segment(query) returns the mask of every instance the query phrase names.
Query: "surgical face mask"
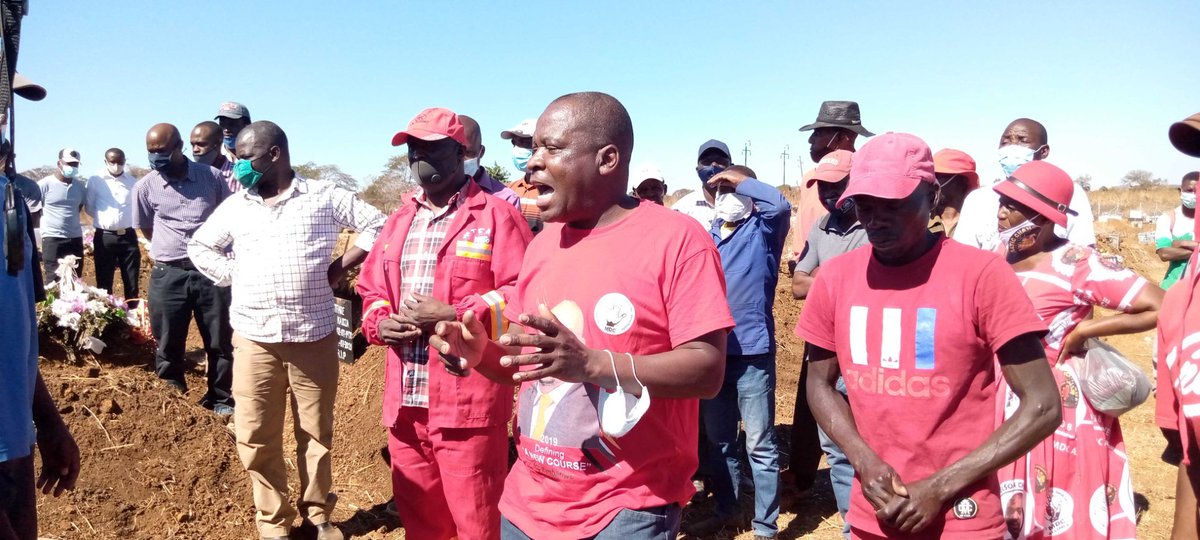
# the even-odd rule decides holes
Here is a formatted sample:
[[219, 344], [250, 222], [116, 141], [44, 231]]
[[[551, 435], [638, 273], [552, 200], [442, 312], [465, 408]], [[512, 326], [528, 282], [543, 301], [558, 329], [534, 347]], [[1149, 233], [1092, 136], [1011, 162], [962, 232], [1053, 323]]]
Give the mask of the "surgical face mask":
[[749, 197], [731, 192], [718, 194], [715, 200], [715, 208], [717, 217], [728, 223], [735, 223], [741, 221], [749, 216], [753, 208], [753, 202]]
[[218, 154], [217, 150], [213, 148], [206, 153], [200, 154], [193, 153], [193, 159], [198, 163], [206, 165], [212, 165], [215, 161]]
[[1023, 246], [1029, 239], [1037, 237], [1041, 232], [1042, 227], [1034, 223], [1032, 219], [1028, 219], [1017, 225], [1004, 230], [999, 231], [1000, 244], [1007, 247], [1009, 252], [1018, 253], [1024, 251], [1028, 246]]
[[106, 161], [106, 169], [109, 174], [114, 177], [118, 177], [122, 175], [124, 171], [124, 164], [108, 163]]
[[148, 152], [148, 160], [152, 169], [159, 172], [165, 171], [171, 164], [171, 152]]
[[[598, 409], [600, 417], [600, 426], [603, 433], [614, 438], [622, 437], [632, 430], [648, 410], [651, 402], [648, 388], [643, 385], [640, 397], [627, 394], [622, 388], [618, 379], [615, 391], [611, 392], [603, 388], [599, 388]], [[613, 364], [614, 376], [616, 373], [615, 362], [611, 352], [607, 351], [610, 356], [610, 360]], [[634, 369], [634, 378], [641, 384]], [[632, 366], [633, 362], [632, 355], [628, 355]]]
[[239, 159], [235, 164], [233, 171], [234, 176], [241, 185], [247, 190], [252, 188], [260, 182], [263, 176], [274, 165], [269, 165], [267, 169], [261, 172], [256, 171], [253, 167], [253, 160], [247, 160]]
[[479, 168], [479, 158], [472, 158], [464, 160], [464, 173], [468, 176], [473, 177], [478, 172]]
[[1010, 145], [1002, 146], [999, 150], [999, 163], [1006, 177], [1011, 177], [1014, 172], [1021, 166], [1033, 160], [1036, 152], [1042, 148], [1032, 149], [1019, 145]]
[[702, 183], [707, 184], [711, 178], [725, 169], [726, 168], [718, 165], [708, 165], [697, 169], [697, 173]]
[[231, 152], [235, 150], [236, 136], [227, 136], [222, 138], [222, 142], [223, 146]]
[[1181, 203], [1184, 208], [1194, 209], [1196, 204], [1196, 192], [1181, 192], [1180, 197]]
[[79, 172], [78, 166], [73, 165], [63, 164], [61, 168], [62, 175], [66, 178], [73, 179], [77, 177]]
[[525, 148], [514, 146], [512, 151], [513, 161], [513, 165], [520, 171], [525, 172], [527, 165], [533, 154], [532, 149]]

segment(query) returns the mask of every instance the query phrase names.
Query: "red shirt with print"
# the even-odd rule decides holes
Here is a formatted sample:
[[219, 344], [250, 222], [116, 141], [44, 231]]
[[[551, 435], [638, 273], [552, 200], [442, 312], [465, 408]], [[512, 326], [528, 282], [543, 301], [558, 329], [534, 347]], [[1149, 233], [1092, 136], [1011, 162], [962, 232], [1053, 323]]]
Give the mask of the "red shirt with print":
[[[539, 304], [544, 304], [590, 348], [611, 350], [620, 362], [628, 362], [623, 353], [646, 355], [666, 352], [713, 331], [733, 328], [734, 322], [725, 300], [724, 281], [718, 253], [710, 237], [689, 217], [645, 201], [630, 214], [615, 224], [586, 231], [552, 223], [529, 244], [515, 292], [505, 312], [514, 322], [521, 313], [536, 313]], [[690, 478], [697, 466], [698, 400], [652, 398], [650, 408], [632, 430], [618, 440], [600, 433], [596, 403], [600, 389], [590, 384], [572, 384], [550, 379], [522, 384], [514, 432], [519, 459], [508, 476], [499, 509], [505, 517], [532, 538], [589, 538], [603, 529], [619, 511], [685, 503], [695, 493]]]
[[[981, 445], [993, 431], [996, 374], [993, 357], [1000, 347], [1022, 334], [1046, 331], [1010, 267], [996, 255], [943, 238], [927, 254], [903, 266], [885, 266], [874, 259], [870, 245], [832, 259], [815, 279], [795, 333], [811, 344], [836, 353], [858, 430], [866, 443], [908, 483], [919, 481], [957, 461]], [[997, 538], [1003, 531], [996, 476], [991, 473], [952, 498], [944, 516], [916, 537], [969, 538]], [[880, 523], [871, 504], [865, 500], [857, 476], [853, 484], [848, 522], [865, 533], [901, 538], [906, 536]]]

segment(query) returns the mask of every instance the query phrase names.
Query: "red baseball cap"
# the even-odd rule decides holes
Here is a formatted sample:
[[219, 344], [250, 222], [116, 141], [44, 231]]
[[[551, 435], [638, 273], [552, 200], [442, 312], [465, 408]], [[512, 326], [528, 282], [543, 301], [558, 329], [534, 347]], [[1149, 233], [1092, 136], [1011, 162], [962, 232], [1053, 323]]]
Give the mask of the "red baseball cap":
[[435, 107], [426, 109], [417, 114], [410, 122], [406, 129], [395, 134], [392, 139], [392, 146], [399, 146], [406, 143], [410, 137], [428, 141], [435, 141], [450, 138], [466, 147], [465, 129], [459, 119], [458, 115], [448, 109]]
[[933, 155], [935, 173], [944, 174], [954, 174], [963, 176], [967, 181], [968, 191], [976, 189], [979, 185], [978, 177], [975, 160], [965, 152], [955, 149], [946, 148], [940, 150]]
[[872, 139], [859, 149], [852, 160], [850, 178], [847, 188], [838, 202], [839, 207], [849, 196], [864, 195], [888, 199], [901, 199], [910, 195], [922, 182], [935, 184], [934, 167], [930, 149], [922, 139], [912, 134], [888, 132]]
[[816, 181], [835, 183], [839, 182], [850, 174], [852, 159], [854, 152], [846, 150], [836, 150], [831, 152], [821, 159], [811, 177], [807, 180], [806, 187], [812, 187]]
[[996, 192], [1013, 200], [1048, 218], [1059, 226], [1067, 227], [1067, 214], [1078, 215], [1068, 207], [1074, 191], [1073, 181], [1065, 171], [1044, 161], [1033, 161], [1019, 167], [1007, 180], [998, 183], [993, 188]]

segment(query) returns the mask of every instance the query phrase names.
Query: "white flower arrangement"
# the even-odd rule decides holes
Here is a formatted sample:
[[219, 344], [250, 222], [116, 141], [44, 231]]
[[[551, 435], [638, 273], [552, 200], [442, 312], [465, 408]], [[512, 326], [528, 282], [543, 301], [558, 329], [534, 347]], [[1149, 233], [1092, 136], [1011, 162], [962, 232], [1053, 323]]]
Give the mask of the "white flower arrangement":
[[127, 309], [125, 300], [110, 294], [106, 290], [87, 285], [75, 275], [74, 268], [78, 257], [69, 255], [60, 259], [55, 282], [47, 287], [45, 300], [37, 305], [39, 329], [64, 347], [70, 359], [75, 360], [77, 351], [90, 351], [99, 355], [107, 345], [99, 338], [112, 324], [136, 327], [138, 322]]

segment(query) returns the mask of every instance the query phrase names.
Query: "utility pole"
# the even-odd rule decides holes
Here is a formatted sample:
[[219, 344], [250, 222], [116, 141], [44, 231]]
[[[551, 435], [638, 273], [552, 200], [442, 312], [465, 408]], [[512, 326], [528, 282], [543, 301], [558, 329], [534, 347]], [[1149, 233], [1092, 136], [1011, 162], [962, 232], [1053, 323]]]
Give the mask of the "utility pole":
[[790, 156], [789, 151], [791, 145], [785, 145], [785, 148], [781, 155], [783, 166], [783, 185], [787, 186], [786, 177], [786, 171], [788, 160]]
[[748, 166], [748, 156], [751, 152], [750, 148], [752, 143], [748, 140], [744, 143], [743, 152], [743, 166]]

